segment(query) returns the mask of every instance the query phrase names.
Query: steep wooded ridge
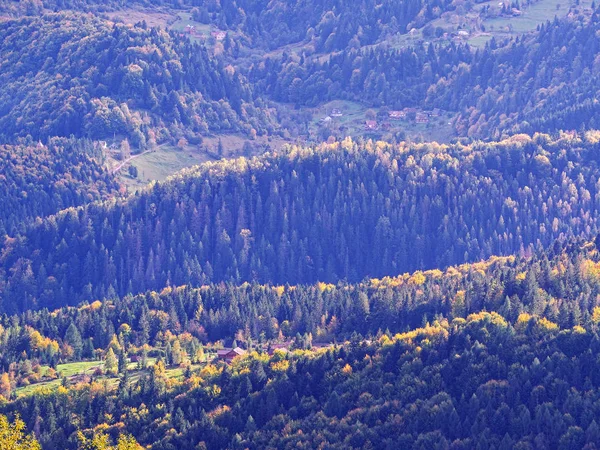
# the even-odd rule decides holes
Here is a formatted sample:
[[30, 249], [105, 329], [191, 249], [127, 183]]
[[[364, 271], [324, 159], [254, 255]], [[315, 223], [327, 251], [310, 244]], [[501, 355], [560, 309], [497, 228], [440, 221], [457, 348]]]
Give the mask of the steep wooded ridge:
[[406, 33], [413, 28], [420, 28], [429, 21], [439, 17], [444, 11], [456, 9], [455, 1], [448, 0], [405, 0], [401, 1], [387, 0], [363, 0], [351, 2], [343, 0], [324, 0], [320, 1], [306, 0], [295, 1], [237, 0], [208, 1], [192, 0], [138, 0], [126, 2], [119, 0], [52, 0], [15, 2], [0, 0], [0, 11], [31, 15], [40, 14], [47, 10], [54, 11], [69, 10], [102, 12], [125, 8], [131, 3], [144, 7], [168, 6], [177, 8], [193, 7], [192, 14], [199, 22], [215, 24], [221, 28], [239, 31], [245, 42], [254, 47], [275, 48], [294, 43], [314, 41], [314, 49], [320, 53], [343, 49], [350, 45], [355, 47], [372, 44], [387, 36], [399, 33]]
[[[275, 339], [281, 334], [287, 338], [310, 335], [313, 344], [349, 339], [357, 333], [367, 336], [386, 330], [391, 333], [405, 332], [441, 317], [453, 319], [484, 311], [495, 311], [513, 324], [521, 313], [547, 318], [565, 330], [579, 324], [590, 325], [593, 320], [594, 308], [599, 307], [600, 281], [600, 259], [596, 243], [578, 239], [556, 240], [549, 250], [537, 252], [533, 257], [495, 256], [483, 261], [427, 271], [420, 271], [379, 279], [366, 279], [360, 283], [314, 284], [285, 286], [223, 283], [194, 287], [189, 286], [171, 287], [135, 295], [127, 295], [55, 310], [30, 311], [27, 315], [4, 316], [0, 322], [8, 338], [0, 341], [0, 367], [7, 369], [11, 363], [18, 362], [23, 350], [32, 358], [39, 357], [41, 363], [50, 364], [60, 356], [37, 347], [31, 335], [33, 330], [54, 341], [70, 343], [68, 329], [75, 325], [81, 339], [72, 358], [92, 358], [94, 350], [109, 347], [113, 335], [125, 324], [130, 327], [128, 337], [130, 343], [140, 348], [144, 345], [162, 346], [166, 328], [175, 334], [188, 333], [200, 341], [212, 342], [237, 336], [239, 343]], [[188, 354], [196, 354], [190, 340]], [[300, 340], [295, 344], [307, 346], [309, 342]]]
[[66, 208], [98, 200], [104, 200], [118, 193], [119, 185], [94, 157], [92, 146], [88, 144], [87, 149], [85, 143], [64, 139], [53, 139], [46, 145], [0, 145], [0, 166], [2, 170], [0, 174], [0, 234], [12, 236], [25, 230], [27, 224], [37, 217], [45, 217]]
[[97, 139], [126, 134], [135, 147], [145, 147], [150, 139], [159, 141], [175, 133], [205, 133], [209, 131], [239, 131], [249, 133], [253, 129], [260, 134], [270, 127], [267, 111], [254, 105], [250, 87], [235, 70], [228, 70], [208, 56], [206, 49], [176, 35], [141, 25], [132, 27], [107, 21], [91, 15], [60, 13], [0, 22], [0, 137], [5, 141], [21, 136], [31, 135], [36, 140], [56, 136], [73, 136]]
[[[13, 346], [43, 357], [39, 342], [78, 339], [84, 350], [95, 344], [119, 347], [119, 341], [101, 343], [92, 338], [100, 323], [111, 331], [128, 325], [130, 345], [154, 344], [191, 350], [203, 332], [192, 317], [213, 315], [225, 298], [245, 300], [227, 310], [230, 315], [275, 312], [285, 318], [286, 304], [303, 305], [306, 295], [314, 300], [306, 315], [321, 314], [314, 339], [347, 335], [353, 327], [380, 331], [368, 341], [361, 341], [355, 333], [345, 345], [315, 353], [302, 350], [311, 343], [297, 338], [295, 353], [251, 354], [229, 365], [207, 366], [195, 373], [188, 371], [181, 379], [168, 379], [162, 361], [136, 382], [123, 377], [115, 389], [104, 389], [99, 382], [23, 398], [0, 408], [2, 412], [20, 411], [30, 429], [35, 429], [44, 448], [74, 448], [76, 432], [97, 433], [97, 425], [114, 436], [124, 429], [153, 450], [179, 448], [336, 448], [433, 448], [466, 449], [484, 446], [493, 449], [529, 448], [536, 444], [559, 449], [595, 449], [600, 436], [597, 418], [600, 380], [596, 355], [600, 347], [599, 325], [600, 261], [596, 243], [569, 239], [529, 258], [493, 258], [484, 262], [348, 285], [276, 288], [268, 286], [214, 286], [199, 290], [179, 288], [53, 312], [46, 311], [4, 319], [4, 356], [10, 360]], [[399, 333], [407, 324], [404, 312], [420, 304], [439, 316], [419, 328]], [[301, 331], [306, 317], [295, 313], [280, 323], [285, 336]], [[176, 334], [165, 335], [156, 320], [168, 321]], [[237, 333], [249, 340], [263, 329]], [[244, 310], [255, 298], [261, 306], [255, 311]], [[390, 327], [384, 334], [380, 326]]]
[[326, 60], [311, 60], [291, 54], [279, 58], [262, 61], [251, 66], [248, 76], [256, 91], [269, 95], [274, 100], [302, 105], [315, 106], [325, 101], [341, 99], [363, 102], [369, 106], [386, 107], [393, 109], [420, 106], [424, 103], [429, 88], [440, 80], [450, 76], [455, 67], [462, 63], [468, 64], [477, 56], [468, 45], [456, 45], [452, 43], [446, 47], [424, 46], [400, 50], [374, 49], [368, 51], [352, 49], [348, 49], [333, 55]]
[[[452, 0], [105, 0], [0, 0], [0, 450], [132, 450], [233, 449], [590, 450], [600, 449], [600, 135], [600, 13], [578, 4], [555, 8], [567, 17], [540, 26], [536, 32], [477, 48], [486, 20], [497, 14], [495, 24], [528, 19], [527, 4], [473, 4]], [[130, 146], [145, 151], [134, 160], [152, 179], [242, 145], [245, 156], [283, 141], [297, 143], [253, 158], [224, 159], [187, 169], [125, 197], [125, 186], [137, 185], [138, 167], [130, 166], [121, 186], [113, 173], [132, 163]], [[452, 142], [422, 144], [421, 132]], [[121, 23], [129, 11], [137, 25]]]
[[435, 0], [431, 1], [415, 0], [362, 0], [350, 2], [343, 0], [323, 0], [319, 1], [305, 0], [290, 2], [286, 1], [248, 0], [225, 0], [204, 3], [195, 10], [195, 16], [204, 21], [212, 21], [228, 27], [241, 30], [251, 38], [253, 44], [263, 47], [275, 48], [288, 44], [304, 41], [309, 42], [315, 37], [315, 51], [326, 52], [343, 49], [350, 45], [356, 47], [375, 43], [385, 34], [407, 33], [412, 27], [421, 27], [428, 21], [441, 15], [445, 10], [454, 8], [452, 0]]
[[563, 129], [600, 128], [600, 83], [598, 77], [600, 73], [600, 17], [597, 10], [591, 15], [576, 15], [541, 26], [537, 33], [510, 42], [498, 48], [493, 42], [475, 57], [470, 64], [460, 64], [452, 75], [439, 81], [429, 90], [427, 100], [429, 104], [461, 112], [457, 125], [458, 134], [490, 139], [504, 132], [509, 134], [521, 132], [552, 132]]
[[21, 238], [3, 243], [2, 308], [7, 311], [59, 306], [85, 299], [102, 298], [113, 292], [120, 294], [189, 283], [193, 285], [222, 280], [286, 283], [357, 281], [366, 276], [380, 276], [477, 260], [495, 254], [511, 254], [550, 244], [557, 236], [595, 233], [598, 227], [598, 133], [590, 132], [581, 137], [567, 135], [554, 141], [548, 136], [517, 136], [498, 143], [442, 146], [435, 144], [411, 145], [367, 142], [360, 144], [350, 141], [306, 149], [295, 148], [250, 160], [241, 159], [204, 165], [154, 186], [126, 201], [65, 211], [29, 229]]

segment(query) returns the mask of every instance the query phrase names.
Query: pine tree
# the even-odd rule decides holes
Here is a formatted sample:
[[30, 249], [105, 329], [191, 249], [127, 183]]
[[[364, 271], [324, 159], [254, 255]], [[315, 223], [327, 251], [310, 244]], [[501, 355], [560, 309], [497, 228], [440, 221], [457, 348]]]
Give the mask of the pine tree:
[[118, 355], [118, 372], [122, 374], [126, 372], [127, 372], [127, 359], [126, 355], [124, 351], [120, 351]]
[[73, 351], [73, 356], [74, 360], [80, 360], [82, 356], [83, 342], [79, 331], [72, 321], [66, 331], [64, 340], [72, 347]]
[[106, 354], [104, 366], [107, 373], [115, 373], [118, 367], [118, 361], [112, 347], [109, 347], [109, 348]]

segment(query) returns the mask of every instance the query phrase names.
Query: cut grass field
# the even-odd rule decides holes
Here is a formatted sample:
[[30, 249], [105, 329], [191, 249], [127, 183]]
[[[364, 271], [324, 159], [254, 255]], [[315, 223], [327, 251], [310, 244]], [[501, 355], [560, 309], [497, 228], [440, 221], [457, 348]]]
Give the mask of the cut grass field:
[[[479, 47], [483, 47], [493, 36], [500, 37], [513, 37], [535, 31], [538, 26], [548, 21], [552, 21], [556, 17], [560, 18], [566, 16], [571, 8], [577, 7], [581, 9], [591, 7], [592, 0], [586, 0], [580, 1], [578, 6], [576, 0], [568, 0], [564, 1], [556, 0], [538, 0], [522, 9], [522, 15], [513, 17], [501, 17], [484, 19], [482, 23], [486, 30], [486, 34], [476, 34], [468, 40], [469, 44]], [[479, 4], [477, 8], [478, 11], [487, 6], [498, 8], [498, 0], [491, 0], [491, 1]]]
[[108, 12], [107, 15], [111, 20], [120, 20], [127, 24], [131, 24], [132, 25], [144, 21], [146, 22], [148, 26], [153, 27], [167, 28], [169, 24], [176, 20], [176, 16], [171, 11], [155, 10], [148, 10], [141, 8], [128, 8], [123, 10]]
[[64, 377], [70, 377], [76, 375], [91, 373], [98, 367], [102, 367], [104, 363], [101, 361], [81, 361], [83, 362], [78, 362], [62, 364], [58, 364], [56, 371], [59, 378]]
[[[119, 172], [121, 180], [131, 192], [145, 186], [152, 181], [163, 181], [170, 176], [181, 170], [215, 159], [219, 140], [221, 140], [224, 149], [223, 158], [234, 158], [242, 155], [244, 144], [249, 139], [240, 135], [221, 135], [219, 136], [205, 137], [201, 147], [189, 145], [182, 149], [169, 144], [160, 145], [155, 151], [146, 153], [135, 158], [123, 166]], [[279, 148], [287, 142], [279, 137], [259, 137], [252, 142], [255, 146], [268, 144], [271, 148]], [[138, 178], [132, 178], [128, 173], [128, 169], [131, 164], [138, 168]]]
[[[66, 378], [72, 381], [78, 376], [87, 375], [91, 375], [98, 368], [104, 368], [104, 361], [83, 361], [74, 363], [59, 364], [57, 367], [57, 379], [36, 383], [25, 386], [17, 387], [16, 392], [17, 396], [28, 396], [46, 390], [54, 390], [62, 385], [62, 379]], [[128, 367], [131, 382], [136, 382], [144, 372], [138, 368], [138, 364], [134, 362], [128, 362]], [[184, 375], [184, 369], [180, 367], [172, 367], [166, 369], [166, 374], [169, 379], [181, 379]], [[105, 375], [101, 378], [107, 380], [110, 388], [117, 388], [119, 377], [116, 375]], [[156, 358], [148, 358], [148, 368], [156, 363]], [[194, 370], [200, 368], [204, 363], [202, 364], [192, 364], [190, 369]], [[50, 367], [42, 366], [43, 374]]]
[[[122, 168], [120, 172], [122, 181], [130, 188], [134, 190], [145, 185], [149, 182], [153, 180], [163, 181], [169, 176], [184, 168], [199, 164], [207, 161], [211, 158], [203, 151], [189, 147], [183, 150], [171, 145], [161, 145], [155, 151], [147, 153], [136, 158]], [[128, 168], [131, 164], [138, 168], [138, 177], [134, 179], [128, 175]]]

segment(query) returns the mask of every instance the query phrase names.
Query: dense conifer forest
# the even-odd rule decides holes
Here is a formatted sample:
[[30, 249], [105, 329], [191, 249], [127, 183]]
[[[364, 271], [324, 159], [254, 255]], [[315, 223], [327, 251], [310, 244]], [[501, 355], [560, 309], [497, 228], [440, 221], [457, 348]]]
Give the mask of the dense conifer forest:
[[593, 128], [600, 128], [600, 108], [598, 104], [598, 74], [600, 70], [600, 60], [597, 55], [600, 48], [600, 19], [597, 11], [590, 17], [579, 16], [565, 21], [554, 21], [541, 26], [536, 34], [497, 47], [492, 42], [470, 65], [460, 64], [453, 76], [439, 82], [428, 91], [428, 102], [462, 112], [459, 121], [459, 132], [478, 137], [492, 137], [503, 131], [511, 133]]
[[[120, 338], [102, 344], [122, 352], [122, 342], [132, 350], [147, 342], [166, 351], [166, 365], [162, 361], [135, 382], [124, 373], [116, 388], [107, 390], [100, 380], [86, 386], [62, 387], [58, 392], [24, 398], [4, 408], [22, 411], [25, 422], [37, 432], [46, 448], [73, 448], [77, 428], [89, 432], [101, 420], [110, 435], [127, 429], [141, 443], [157, 449], [196, 446], [200, 448], [312, 448], [324, 444], [332, 448], [362, 448], [367, 444], [393, 449], [398, 442], [408, 448], [471, 448], [484, 445], [498, 449], [544, 445], [559, 449], [594, 448], [599, 436], [595, 404], [598, 394], [596, 351], [600, 318], [598, 266], [600, 262], [595, 242], [561, 240], [531, 258], [511, 257], [388, 278], [374, 279], [355, 285], [319, 285], [293, 288], [214, 286], [198, 290], [184, 288], [119, 299], [54, 313], [42, 312], [6, 320], [5, 335], [17, 340], [16, 330], [30, 330], [21, 337], [24, 351], [34, 359], [40, 356], [40, 342], [71, 342], [86, 349], [94, 324], [118, 330]], [[216, 317], [215, 307], [231, 302], [226, 315], [246, 317], [255, 325], [256, 312], [284, 336], [295, 336], [293, 353], [276, 352], [270, 357], [256, 352], [232, 365], [208, 365], [196, 373], [188, 372], [180, 379], [170, 379], [165, 371], [182, 347], [187, 355], [200, 341], [214, 338], [212, 328], [205, 336], [191, 317], [204, 321], [203, 315]], [[311, 352], [319, 340], [329, 342], [330, 335], [341, 339], [348, 335], [347, 344]], [[163, 312], [175, 334], [165, 334], [151, 323]], [[286, 304], [302, 305], [309, 301], [308, 309], [286, 315]], [[246, 337], [241, 329], [237, 337], [253, 349], [252, 330]], [[76, 413], [81, 421], [73, 425], [70, 413]], [[242, 311], [249, 305], [257, 305], [258, 311]], [[364, 332], [370, 339], [360, 339], [358, 332]], [[269, 310], [278, 318], [261, 315]]]
[[582, 137], [567, 135], [555, 141], [546, 135], [513, 137], [500, 143], [442, 146], [435, 144], [413, 145], [346, 141], [316, 148], [296, 148], [249, 160], [244, 159], [204, 165], [122, 201], [68, 210], [31, 226], [19, 239], [9, 239], [2, 246], [2, 310], [14, 312], [102, 298], [112, 292], [122, 294], [188, 283], [196, 285], [217, 281], [285, 283], [356, 281], [366, 276], [381, 276], [477, 260], [496, 254], [513, 254], [548, 245], [562, 235], [590, 234], [598, 230], [598, 134], [590, 131]]
[[600, 128], [598, 96], [600, 65], [600, 10], [586, 1], [550, 6], [553, 19], [531, 26], [537, 14], [548, 14], [546, 0], [484, 4], [445, 0], [301, 0], [296, 2], [253, 0], [31, 0], [0, 2], [0, 450], [349, 449], [595, 450], [600, 447]]
[[143, 25], [129, 27], [103, 20], [91, 15], [61, 13], [8, 21], [0, 24], [0, 68], [0, 137], [7, 139], [27, 135], [44, 140], [51, 136], [70, 136], [103, 139], [116, 135], [128, 137], [134, 148], [145, 148], [165, 139], [182, 128], [190, 135], [222, 130], [263, 133], [271, 126], [267, 111], [254, 104], [250, 88], [235, 70], [229, 70], [210, 58], [204, 48], [192, 44], [186, 39]]
[[0, 163], [2, 170], [0, 177], [0, 234], [13, 236], [36, 218], [48, 216], [68, 207], [78, 206], [96, 200], [108, 199], [109, 195], [118, 194], [119, 186], [115, 179], [108, 173], [96, 159], [93, 146], [85, 150], [85, 143], [53, 138], [48, 145], [0, 145]]

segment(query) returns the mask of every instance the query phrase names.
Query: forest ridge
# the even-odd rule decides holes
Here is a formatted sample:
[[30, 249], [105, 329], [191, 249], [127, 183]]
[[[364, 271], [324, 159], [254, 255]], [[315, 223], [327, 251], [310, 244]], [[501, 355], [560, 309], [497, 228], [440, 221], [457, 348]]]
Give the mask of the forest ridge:
[[600, 448], [600, 334], [600, 112], [598, 98], [600, 63], [600, 9], [587, 0], [552, 5], [546, 0], [468, 3], [457, 0], [302, 0], [295, 2], [252, 0], [31, 0], [0, 2], [0, 448], [37, 450], [310, 449], [513, 449], [592, 450]]

